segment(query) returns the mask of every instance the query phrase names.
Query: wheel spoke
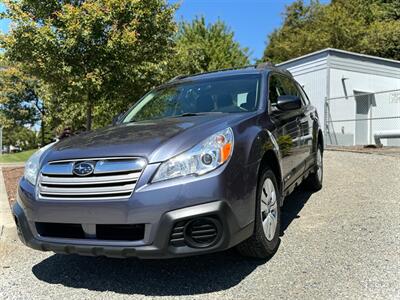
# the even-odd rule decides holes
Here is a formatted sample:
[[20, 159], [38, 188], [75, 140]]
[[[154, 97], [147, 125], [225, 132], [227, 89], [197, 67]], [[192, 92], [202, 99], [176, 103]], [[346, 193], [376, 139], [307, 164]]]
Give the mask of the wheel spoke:
[[270, 233], [270, 215], [268, 214], [263, 223], [264, 231], [267, 238], [268, 239], [269, 239]]
[[274, 191], [271, 196], [271, 201], [270, 199], [269, 206], [270, 208], [274, 206], [275, 206], [276, 202], [276, 195], [275, 191]]
[[264, 193], [262, 193], [261, 198], [261, 210], [262, 212], [268, 210], [269, 195], [268, 197], [268, 195], [264, 195]]
[[272, 218], [272, 222], [271, 226], [273, 229], [271, 237], [271, 239], [273, 238], [276, 232], [277, 226], [277, 222], [276, 218]]
[[270, 180], [267, 181], [267, 182], [269, 189], [270, 194], [271, 194], [276, 191], [275, 190], [275, 189], [272, 181]]
[[270, 200], [271, 194], [269, 191], [267, 191], [263, 188], [262, 198], [264, 195], [264, 198], [266, 201], [267, 204], [269, 200]]
[[270, 213], [269, 218], [269, 238], [271, 241], [273, 237], [275, 232], [275, 228], [273, 226], [273, 221]]
[[268, 194], [272, 194], [271, 193], [273, 190], [273, 185], [271, 180], [269, 179], [267, 179], [264, 184], [264, 188], [266, 189]]
[[262, 215], [263, 213], [267, 212], [268, 208], [267, 204], [263, 202], [261, 204], [261, 211]]
[[271, 240], [275, 234], [277, 221], [275, 216], [274, 216], [270, 213], [269, 213], [263, 222], [263, 226], [264, 232], [268, 240]]
[[271, 216], [271, 220], [272, 218], [274, 228], [276, 228], [277, 222], [276, 211], [272, 211], [270, 214]]
[[263, 191], [263, 195], [266, 197], [268, 197], [268, 193], [265, 188], [264, 186], [262, 190]]

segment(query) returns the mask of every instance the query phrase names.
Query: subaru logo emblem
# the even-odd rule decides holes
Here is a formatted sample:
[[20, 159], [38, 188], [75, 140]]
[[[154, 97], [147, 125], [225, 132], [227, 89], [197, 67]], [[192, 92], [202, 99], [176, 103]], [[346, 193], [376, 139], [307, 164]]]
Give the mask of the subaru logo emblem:
[[73, 174], [77, 175], [78, 176], [86, 176], [91, 175], [94, 171], [94, 166], [92, 163], [88, 162], [78, 162], [80, 163], [76, 163], [73, 168]]

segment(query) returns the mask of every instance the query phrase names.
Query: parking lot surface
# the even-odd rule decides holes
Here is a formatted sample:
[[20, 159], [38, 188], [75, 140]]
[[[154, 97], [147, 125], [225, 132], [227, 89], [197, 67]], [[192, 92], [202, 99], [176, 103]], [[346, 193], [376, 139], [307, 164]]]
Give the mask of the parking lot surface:
[[114, 299], [158, 297], [190, 299], [311, 299], [400, 299], [400, 157], [368, 154], [326, 151], [325, 156], [325, 178], [323, 190], [312, 195], [300, 189], [288, 198], [283, 210], [283, 227], [280, 248], [274, 257], [266, 262], [243, 258], [232, 251], [197, 257], [157, 261], [127, 260], [59, 255], [35, 251], [25, 247], [16, 239], [13, 230], [3, 233], [0, 243], [0, 299], [16, 298], [25, 299]]

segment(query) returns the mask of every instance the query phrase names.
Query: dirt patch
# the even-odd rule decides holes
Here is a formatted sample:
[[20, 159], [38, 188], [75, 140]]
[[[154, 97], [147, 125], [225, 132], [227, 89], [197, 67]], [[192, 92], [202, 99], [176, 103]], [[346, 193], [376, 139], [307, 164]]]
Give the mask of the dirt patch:
[[16, 194], [17, 192], [17, 188], [19, 180], [23, 175], [24, 171], [24, 167], [3, 167], [2, 170], [4, 178], [7, 193], [9, 202], [11, 206], [15, 201]]
[[375, 154], [389, 156], [400, 157], [400, 147], [375, 147], [372, 145], [370, 146], [326, 146], [326, 150], [337, 151], [352, 152], [370, 154]]

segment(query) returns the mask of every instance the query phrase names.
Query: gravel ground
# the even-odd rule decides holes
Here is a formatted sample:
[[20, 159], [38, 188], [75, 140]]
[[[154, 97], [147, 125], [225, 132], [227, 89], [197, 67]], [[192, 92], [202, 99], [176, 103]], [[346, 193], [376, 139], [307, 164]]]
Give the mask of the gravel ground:
[[125, 299], [128, 295], [136, 299], [151, 297], [198, 299], [231, 299], [235, 298], [258, 299], [276, 298], [317, 299], [400, 299], [400, 157], [328, 151], [325, 156], [325, 180], [323, 190], [312, 195], [298, 189], [285, 204], [284, 211], [282, 242], [276, 255], [268, 263], [240, 258], [234, 251], [198, 257], [163, 261], [124, 260], [58, 255], [34, 251], [22, 246], [19, 241], [2, 242], [0, 249], [0, 298], [43, 299], [57, 298], [80, 299]]

